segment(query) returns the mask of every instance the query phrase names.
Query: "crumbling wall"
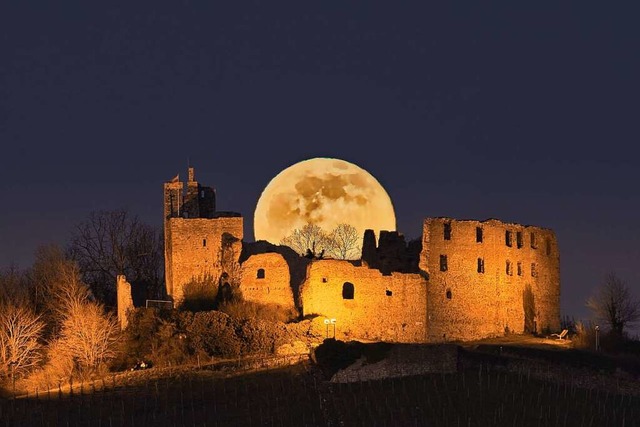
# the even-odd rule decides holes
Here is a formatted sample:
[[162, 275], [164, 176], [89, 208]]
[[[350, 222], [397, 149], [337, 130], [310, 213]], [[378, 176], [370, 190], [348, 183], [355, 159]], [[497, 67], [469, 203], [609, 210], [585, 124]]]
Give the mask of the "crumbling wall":
[[559, 257], [557, 243], [553, 230], [502, 222], [494, 219], [485, 221], [461, 221], [445, 218], [427, 218], [424, 223], [420, 268], [429, 275], [428, 298], [429, 325], [428, 330], [429, 341], [466, 340], [502, 335], [506, 332], [517, 333], [559, 329], [559, 304]]
[[[232, 271], [225, 271], [225, 264], [237, 265], [241, 249], [241, 243], [239, 243], [243, 236], [243, 217], [220, 217], [211, 219], [199, 218], [170, 218], [166, 221], [167, 233], [165, 253], [168, 263], [165, 268], [167, 292], [178, 306], [184, 298], [184, 285], [195, 279], [210, 277], [217, 283], [224, 273], [231, 275]], [[230, 261], [222, 258], [223, 235], [233, 238], [239, 242], [232, 246], [233, 250], [232, 255], [235, 259]]]
[[[357, 265], [349, 261], [333, 260], [317, 260], [310, 263], [307, 272], [307, 278], [301, 288], [301, 296], [304, 315], [315, 314], [331, 319], [336, 319], [335, 328], [335, 338], [345, 340], [355, 339], [377, 341], [402, 342], [425, 342], [427, 301], [426, 280], [419, 274], [392, 273], [384, 276], [379, 270]], [[326, 332], [330, 337], [334, 336], [334, 326], [329, 324]]]
[[131, 289], [131, 284], [126, 280], [126, 276], [122, 275], [117, 275], [117, 285], [116, 289], [117, 295], [117, 316], [122, 330], [126, 329], [128, 322], [128, 315], [129, 311], [133, 310], [134, 306]]
[[284, 307], [294, 307], [294, 299], [290, 281], [289, 266], [283, 256], [277, 253], [265, 253], [250, 256], [247, 260], [243, 262], [241, 267], [242, 277], [240, 288], [244, 299], [248, 301], [252, 301], [265, 304], [273, 303], [278, 304]]

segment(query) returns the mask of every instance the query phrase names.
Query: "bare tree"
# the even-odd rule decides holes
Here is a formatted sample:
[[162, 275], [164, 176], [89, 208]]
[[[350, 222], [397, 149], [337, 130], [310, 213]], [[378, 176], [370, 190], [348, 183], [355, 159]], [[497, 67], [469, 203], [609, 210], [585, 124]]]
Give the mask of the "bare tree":
[[625, 327], [635, 324], [640, 320], [640, 300], [634, 298], [625, 282], [617, 276], [614, 272], [610, 272], [606, 276], [604, 281], [594, 294], [587, 301], [587, 305], [593, 312], [596, 318], [609, 326], [614, 333], [622, 335]]
[[133, 285], [146, 286], [149, 292], [156, 294], [160, 292], [162, 277], [162, 240], [157, 229], [141, 222], [137, 216], [133, 216], [123, 209], [114, 211], [100, 211], [91, 213], [87, 220], [78, 225], [72, 239], [70, 247], [73, 258], [77, 260], [85, 282], [90, 286], [96, 297], [110, 305], [115, 304], [115, 285], [117, 275], [124, 274]]
[[357, 230], [354, 226], [343, 223], [337, 226], [331, 233], [329, 236], [330, 245], [329, 250], [329, 255], [335, 258], [344, 260], [349, 259], [356, 259], [360, 257], [361, 253], [360, 243], [362, 239]]
[[33, 296], [33, 287], [24, 271], [19, 270], [16, 266], [11, 266], [7, 268], [0, 270], [0, 304], [31, 305]]
[[328, 235], [316, 224], [306, 224], [300, 229], [295, 229], [292, 234], [282, 239], [281, 244], [291, 247], [294, 250], [301, 255], [307, 255], [313, 257], [317, 257], [329, 250], [332, 245]]
[[41, 346], [40, 342], [44, 325], [40, 318], [27, 305], [0, 304], [0, 378], [12, 375], [20, 375], [37, 364], [41, 359]]
[[86, 302], [73, 307], [63, 322], [59, 343], [62, 357], [70, 357], [82, 372], [93, 372], [116, 355], [115, 350], [115, 345], [119, 329], [113, 316], [105, 314], [103, 307], [99, 304], [91, 302]]

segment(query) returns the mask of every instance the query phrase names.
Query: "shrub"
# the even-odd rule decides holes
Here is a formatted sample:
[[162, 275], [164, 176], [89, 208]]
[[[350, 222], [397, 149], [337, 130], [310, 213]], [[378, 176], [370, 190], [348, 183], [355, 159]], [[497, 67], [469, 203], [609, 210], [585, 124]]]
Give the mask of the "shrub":
[[236, 332], [236, 326], [233, 321], [227, 314], [216, 311], [209, 311], [195, 314], [191, 323], [187, 328], [190, 338], [190, 342], [194, 353], [199, 354], [203, 353], [208, 356], [229, 357], [237, 357], [241, 352], [242, 348], [242, 344]]

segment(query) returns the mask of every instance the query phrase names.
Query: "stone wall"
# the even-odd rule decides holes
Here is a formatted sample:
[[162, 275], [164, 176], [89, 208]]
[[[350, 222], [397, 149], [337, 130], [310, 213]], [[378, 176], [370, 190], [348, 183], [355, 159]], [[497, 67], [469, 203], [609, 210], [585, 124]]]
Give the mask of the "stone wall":
[[[394, 273], [385, 276], [378, 270], [359, 265], [353, 262], [334, 260], [318, 260], [310, 263], [307, 270], [307, 278], [301, 288], [301, 297], [304, 315], [313, 314], [336, 320], [335, 329], [335, 338], [343, 340], [350, 340], [354, 339], [376, 341], [401, 342], [422, 342], [426, 341], [425, 330], [427, 305], [426, 280], [419, 274], [410, 274]], [[328, 335], [333, 337], [333, 325], [329, 325]]]
[[126, 279], [125, 275], [117, 275], [117, 315], [122, 331], [128, 326], [128, 315], [129, 311], [133, 310], [134, 306], [131, 289], [131, 284]]
[[491, 336], [503, 335], [507, 332], [517, 333], [549, 330], [558, 330], [560, 317], [559, 251], [554, 233], [548, 229], [501, 222], [497, 220], [477, 221], [461, 221], [445, 218], [429, 218], [424, 221], [420, 268], [429, 274], [428, 303], [429, 321], [428, 340], [432, 342], [452, 340], [467, 340]]
[[265, 304], [273, 303], [281, 305], [285, 307], [294, 307], [294, 301], [292, 289], [290, 281], [289, 266], [287, 262], [283, 256], [277, 253], [265, 253], [250, 256], [247, 260], [243, 262], [241, 267], [242, 279], [240, 287], [244, 299], [248, 301], [252, 301]]
[[[166, 245], [165, 250], [167, 263], [165, 267], [167, 292], [178, 306], [184, 297], [184, 285], [193, 280], [211, 277], [216, 283], [224, 273], [231, 275], [233, 271], [225, 271], [232, 267], [225, 268], [222, 257], [222, 247], [223, 235], [227, 234], [240, 241], [243, 236], [243, 217], [220, 217], [211, 219], [199, 218], [170, 218], [166, 220]], [[233, 255], [235, 265], [240, 255], [241, 243], [238, 243]]]

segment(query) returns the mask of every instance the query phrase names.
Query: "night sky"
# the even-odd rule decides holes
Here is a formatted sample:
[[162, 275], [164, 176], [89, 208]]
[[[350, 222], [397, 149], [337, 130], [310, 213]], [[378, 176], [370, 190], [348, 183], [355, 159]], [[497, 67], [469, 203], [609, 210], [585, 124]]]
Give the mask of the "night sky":
[[198, 182], [216, 187], [219, 209], [243, 212], [245, 219], [245, 240], [253, 241], [253, 211], [263, 188], [279, 171], [303, 159], [320, 156], [341, 158], [368, 170], [385, 187], [395, 206], [398, 230], [410, 238], [420, 236], [423, 217], [438, 216], [480, 220], [490, 218], [551, 228], [557, 233], [561, 257], [562, 313], [579, 317], [586, 315], [584, 301], [607, 271], [614, 270], [640, 295], [640, 173], [638, 167], [640, 76], [640, 28], [635, 11], [619, 9], [617, 5], [525, 7], [520, 3], [501, 10], [468, 4], [446, 9], [414, 3], [340, 2], [241, 2], [154, 2], [98, 6], [90, 2], [14, 2], [0, 5], [0, 267], [31, 265], [35, 247], [47, 243], [65, 244], [74, 226], [93, 210], [126, 208], [150, 224], [162, 224], [162, 183], [179, 173], [184, 180], [188, 163], [195, 167]]

